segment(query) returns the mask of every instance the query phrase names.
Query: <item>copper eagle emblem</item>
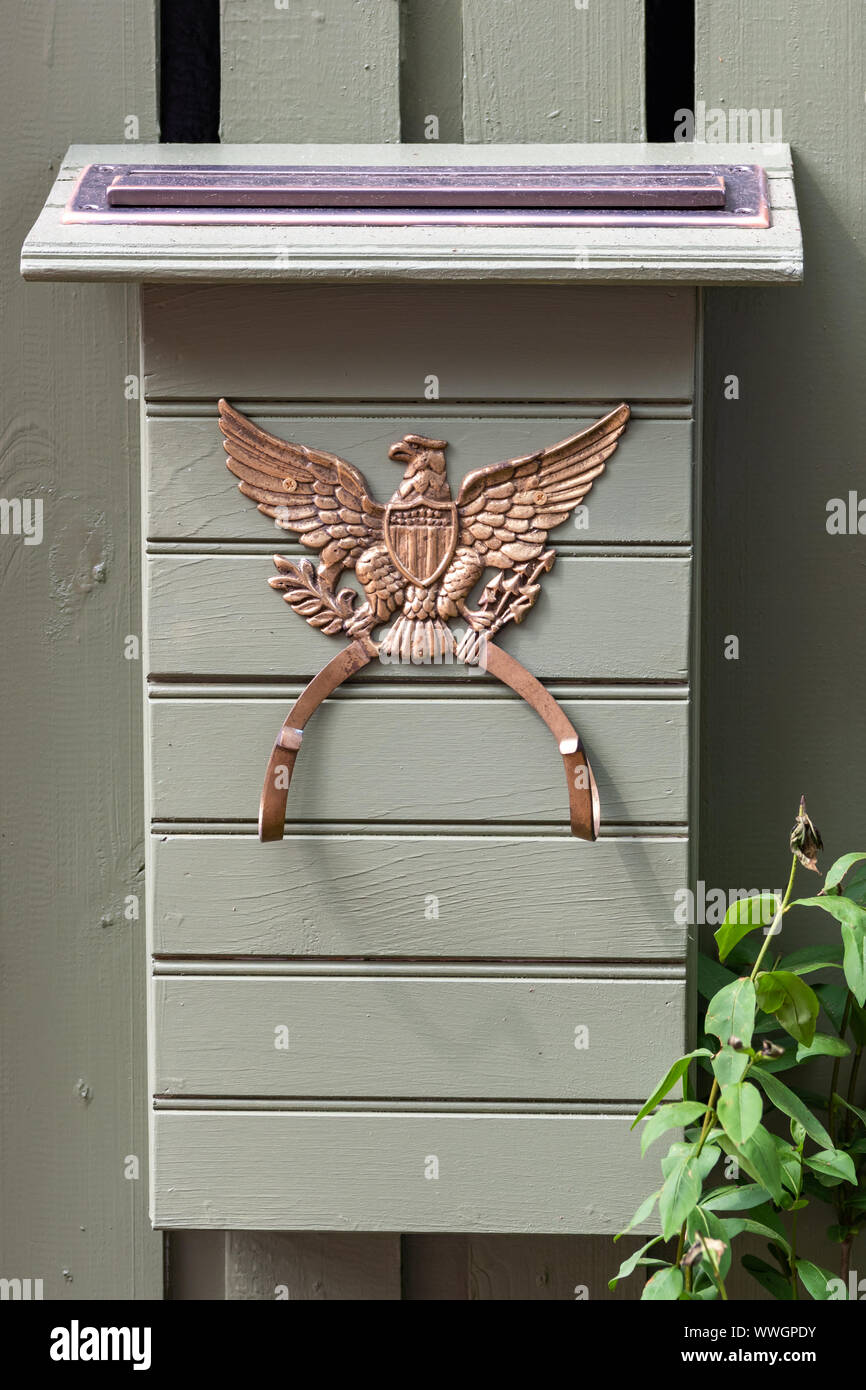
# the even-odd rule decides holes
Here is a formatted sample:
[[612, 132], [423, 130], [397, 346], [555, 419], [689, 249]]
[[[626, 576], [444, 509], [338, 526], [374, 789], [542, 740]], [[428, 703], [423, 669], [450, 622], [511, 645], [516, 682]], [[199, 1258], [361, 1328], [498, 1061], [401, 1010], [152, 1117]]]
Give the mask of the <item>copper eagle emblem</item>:
[[[239, 479], [239, 489], [282, 529], [296, 534], [304, 545], [320, 553], [319, 565], [278, 555], [273, 560], [279, 573], [269, 580], [295, 612], [328, 635], [346, 634], [352, 641], [309, 685], [288, 717], [270, 763], [291, 773], [306, 719], [334, 688], [370, 660], [414, 665], [457, 661], [483, 667], [526, 697], [556, 735], [562, 755], [585, 770], [586, 786], [569, 789], [572, 830], [584, 838], [595, 839], [598, 827], [598, 794], [577, 734], [549, 693], [492, 639], [507, 622], [520, 623], [534, 605], [556, 556], [546, 547], [549, 532], [566, 520], [598, 480], [629, 421], [630, 408], [624, 403], [580, 433], [534, 453], [476, 469], [466, 475], [454, 500], [448, 483], [444, 440], [409, 433], [389, 448], [389, 457], [404, 468], [402, 481], [386, 505], [373, 498], [364, 477], [353, 465], [333, 454], [275, 437], [220, 399], [219, 418], [229, 468]], [[263, 839], [281, 838], [287, 787], [270, 790], [266, 781], [259, 827]], [[354, 569], [365, 598], [351, 588], [337, 589], [341, 574]], [[496, 572], [481, 592], [476, 610], [467, 606], [473, 592], [489, 570]], [[449, 626], [455, 619], [467, 625], [459, 638]]]

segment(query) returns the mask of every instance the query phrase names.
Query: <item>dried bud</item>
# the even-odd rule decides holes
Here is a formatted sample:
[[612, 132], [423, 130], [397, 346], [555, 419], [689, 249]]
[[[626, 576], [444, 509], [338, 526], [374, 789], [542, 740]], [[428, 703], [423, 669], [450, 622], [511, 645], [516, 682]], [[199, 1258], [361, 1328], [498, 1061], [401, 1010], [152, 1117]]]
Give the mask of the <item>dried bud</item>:
[[735, 1035], [731, 1035], [727, 1041], [727, 1046], [733, 1050], [738, 1052], [744, 1049], [745, 1045], [742, 1039]]
[[682, 1257], [681, 1264], [684, 1267], [689, 1268], [693, 1266], [700, 1260], [703, 1253], [703, 1249], [700, 1241], [696, 1241]]
[[776, 1059], [784, 1055], [784, 1048], [774, 1043], [767, 1039], [764, 1039], [761, 1049], [761, 1056], [768, 1059]]
[[801, 797], [799, 812], [790, 837], [790, 848], [802, 865], [812, 871], [819, 872], [817, 865], [817, 855], [824, 848], [820, 834], [811, 821], [806, 811], [805, 798]]
[[702, 1237], [703, 1243], [707, 1251], [711, 1256], [715, 1256], [716, 1262], [719, 1262], [727, 1249], [726, 1243], [718, 1239]]

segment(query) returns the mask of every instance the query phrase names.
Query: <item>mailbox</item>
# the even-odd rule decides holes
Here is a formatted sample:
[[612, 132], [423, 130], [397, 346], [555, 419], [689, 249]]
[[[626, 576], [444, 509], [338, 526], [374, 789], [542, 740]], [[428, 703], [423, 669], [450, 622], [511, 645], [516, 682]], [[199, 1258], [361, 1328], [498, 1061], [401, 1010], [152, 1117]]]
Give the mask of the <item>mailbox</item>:
[[153, 1221], [155, 1226], [322, 1230], [615, 1232], [630, 1215], [643, 1178], [631, 1125], [636, 1109], [690, 1034], [690, 939], [675, 899], [692, 878], [696, 784], [694, 696], [700, 521], [700, 422], [701, 376], [701, 286], [796, 282], [802, 270], [801, 244], [786, 146], [194, 147], [95, 148], [73, 147], [23, 252], [23, 273], [32, 279], [125, 280], [140, 283], [143, 619]]

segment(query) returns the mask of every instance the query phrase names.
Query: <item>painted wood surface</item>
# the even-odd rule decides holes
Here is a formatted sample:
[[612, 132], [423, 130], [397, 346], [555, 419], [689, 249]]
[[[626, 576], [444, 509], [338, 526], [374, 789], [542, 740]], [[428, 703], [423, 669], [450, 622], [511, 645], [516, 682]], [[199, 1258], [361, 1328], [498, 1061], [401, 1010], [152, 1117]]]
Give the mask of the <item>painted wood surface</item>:
[[[345, 1097], [630, 1100], [640, 1105], [677, 1053], [684, 1027], [684, 980], [547, 979], [504, 970], [500, 978], [363, 976], [347, 979], [298, 975], [281, 978], [169, 977], [154, 981], [155, 1095], [179, 1097]], [[634, 1049], [634, 1037], [643, 1039], [638, 1056]]]
[[[4, 964], [0, 1002], [3, 1107], [0, 1275], [43, 1279], [45, 1299], [159, 1298], [162, 1286], [161, 1243], [148, 1222], [144, 1011], [145, 985], [139, 665], [122, 659], [125, 634], [140, 632], [137, 577], [138, 404], [124, 397], [124, 376], [137, 372], [135, 301], [122, 287], [27, 286], [18, 279], [17, 252], [71, 138], [121, 140], [131, 116], [144, 140], [157, 135], [153, 5], [135, 0], [96, 0], [86, 5], [36, 5], [14, 0], [4, 7], [0, 102], [4, 131], [0, 312], [4, 327], [2, 350], [3, 430], [0, 445], [0, 495], [34, 500], [45, 509], [42, 544], [4, 533], [0, 541], [4, 634], [0, 666]], [[124, 902], [136, 894], [140, 919], [124, 919]], [[139, 1159], [135, 1178], [123, 1171], [128, 1153]]]
[[[542, 679], [660, 680], [674, 682], [686, 679], [688, 666], [691, 565], [687, 558], [633, 558], [624, 556], [560, 556], [544, 582], [542, 595], [526, 623], [508, 627], [496, 641]], [[328, 639], [293, 612], [266, 582], [276, 572], [271, 557], [220, 554], [154, 556], [148, 562], [149, 614], [148, 676], [158, 679], [181, 676], [310, 679], [345, 642], [345, 637]], [[465, 679], [480, 685], [485, 679], [478, 669], [452, 662], [415, 671], [403, 664], [376, 661], [368, 679], [405, 680], [416, 674], [433, 679]], [[466, 624], [457, 618], [453, 629], [465, 630]]]
[[[685, 839], [605, 838], [588, 845], [569, 836], [421, 835], [290, 834], [284, 842], [263, 847], [254, 836], [163, 835], [153, 838], [152, 945], [158, 955], [397, 957], [479, 957], [600, 960], [681, 960], [685, 949], [685, 925], [675, 922], [676, 895], [687, 883]], [[522, 891], [531, 885], [531, 911]]]
[[226, 1267], [225, 1296], [228, 1300], [379, 1301], [398, 1301], [401, 1297], [400, 1235], [380, 1233], [261, 1233], [246, 1231], [232, 1231], [226, 1235], [225, 1263]]
[[[453, 491], [457, 492], [461, 480], [471, 469], [528, 453], [576, 433], [598, 419], [604, 405], [593, 412], [582, 406], [566, 414], [547, 406], [509, 408], [518, 413], [505, 415], [502, 407], [478, 405], [471, 415], [450, 413], [454, 408], [432, 403], [420, 408], [414, 402], [403, 415], [378, 407], [357, 408], [344, 416], [333, 404], [316, 415], [299, 414], [293, 406], [250, 410], [256, 423], [278, 436], [337, 453], [362, 471], [375, 497], [387, 501], [400, 479], [386, 451], [406, 433], [442, 432], [448, 439], [447, 462]], [[147, 420], [148, 500], [147, 536], [150, 540], [174, 542], [253, 542], [290, 547], [296, 538], [274, 526], [240, 496], [235, 478], [228, 472], [214, 405], [185, 413], [175, 405], [153, 406]], [[691, 540], [691, 420], [665, 417], [663, 411], [688, 417], [689, 406], [635, 405], [629, 425], [605, 474], [590, 496], [578, 530], [573, 517], [550, 534], [557, 544], [685, 543]]]
[[224, 395], [239, 407], [252, 400], [420, 402], [433, 390], [442, 401], [689, 401], [693, 393], [695, 292], [687, 289], [516, 286], [505, 296], [499, 288], [368, 286], [280, 287], [257, 285], [246, 287], [145, 288], [142, 295], [145, 389], [148, 400], [202, 401], [210, 405]]
[[463, 137], [463, 37], [462, 0], [438, 0], [432, 5], [429, 0], [401, 0], [401, 68], [400, 72], [401, 140], [411, 144], [423, 142], [461, 142]]
[[606, 1285], [620, 1263], [646, 1241], [643, 1237], [624, 1236], [614, 1247], [609, 1236], [520, 1235], [451, 1235], [432, 1234], [403, 1237], [402, 1280], [403, 1298], [409, 1301], [439, 1301], [453, 1299], [464, 1301], [630, 1301], [638, 1296], [639, 1285], [634, 1281], [622, 1281], [613, 1293]]
[[[828, 532], [828, 503], [863, 497], [862, 441], [866, 430], [866, 404], [862, 384], [866, 337], [866, 291], [861, 254], [866, 228], [866, 173], [862, 153], [864, 79], [862, 5], [850, 0], [826, 7], [772, 0], [757, 6], [738, 0], [722, 12], [709, 0], [697, 0], [696, 95], [710, 111], [765, 110], [769, 120], [779, 119], [796, 152], [798, 200], [807, 249], [805, 284], [794, 295], [727, 291], [706, 298], [705, 589], [702, 640], [702, 878], [718, 885], [750, 880], [778, 862], [779, 837], [804, 791], [827, 846], [824, 868], [862, 836], [866, 799], [858, 769], [866, 758], [862, 697], [866, 658], [860, 634], [864, 581], [863, 536]], [[828, 1268], [838, 1268], [838, 1250], [814, 1229], [801, 1236], [802, 1248]], [[755, 791], [744, 801], [731, 784], [729, 752], [734, 743]], [[740, 637], [739, 661], [725, 661], [723, 654], [728, 633]], [[795, 913], [787, 938], [791, 949], [806, 943]], [[804, 735], [796, 689], [808, 700], [810, 737]], [[760, 1297], [754, 1280], [742, 1280], [731, 1296]], [[723, 382], [735, 373], [740, 399], [725, 400]], [[795, 576], [798, 598], [792, 606], [787, 580]], [[767, 535], [774, 535], [772, 560], [766, 551]]]
[[644, 133], [643, 90], [643, 6], [640, 0], [607, 0], [602, 4], [551, 3], [547, 0], [527, 0], [503, 6], [502, 0], [463, 0], [464, 63], [464, 137], [467, 142], [642, 140]]
[[[802, 243], [786, 146], [713, 146], [713, 162], [755, 162], [768, 167], [772, 225], [768, 228], [599, 227], [403, 226], [245, 226], [64, 223], [60, 214], [85, 164], [128, 162], [125, 147], [73, 147], [47, 204], [27, 239], [21, 265], [27, 278], [102, 280], [116, 278], [145, 282], [266, 281], [342, 280], [519, 283], [523, 282], [696, 284], [795, 283], [802, 277]], [[137, 150], [138, 163], [386, 163], [412, 166], [479, 164], [479, 146], [427, 144], [422, 145], [178, 146]], [[707, 163], [704, 149], [685, 143], [677, 145], [536, 145], [484, 146], [483, 161], [496, 164]]]
[[[509, 697], [467, 699], [453, 692], [448, 700], [402, 696], [389, 701], [385, 734], [381, 702], [363, 689], [328, 701], [308, 727], [292, 783], [288, 817], [306, 822], [354, 819], [359, 830], [371, 822], [385, 821], [496, 826], [519, 820], [557, 826], [567, 823], [567, 799], [561, 760], [547, 729], [523, 703]], [[256, 820], [266, 758], [291, 702], [287, 699], [197, 699], [154, 699], [150, 712], [152, 747], [152, 814], [157, 821]], [[562, 699], [563, 707], [591, 751], [605, 822], [683, 824], [687, 817], [687, 705], [683, 700]]]
[[310, 1111], [244, 1112], [214, 1109], [198, 1111], [158, 1110], [154, 1118], [157, 1160], [153, 1215], [156, 1225], [169, 1229], [191, 1224], [229, 1229], [350, 1231], [506, 1231], [616, 1233], [633, 1215], [635, 1192], [642, 1192], [646, 1180], [629, 1114], [504, 1113], [377, 1111]]
[[270, 139], [326, 142], [342, 139], [348, 130], [359, 141], [396, 141], [400, 139], [398, 68], [399, 58], [399, 0], [316, 0], [315, 7], [281, 3], [256, 4], [245, 0], [221, 0], [221, 112], [220, 135], [222, 142], [260, 140], [265, 132]]

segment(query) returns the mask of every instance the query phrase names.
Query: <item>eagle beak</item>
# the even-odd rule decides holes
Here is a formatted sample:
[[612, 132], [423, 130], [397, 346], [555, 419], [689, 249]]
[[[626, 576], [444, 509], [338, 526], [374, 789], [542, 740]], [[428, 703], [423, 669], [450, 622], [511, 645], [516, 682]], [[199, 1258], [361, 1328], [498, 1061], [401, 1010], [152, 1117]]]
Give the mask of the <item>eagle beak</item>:
[[400, 463], [408, 463], [413, 456], [413, 452], [409, 448], [406, 443], [401, 441], [392, 445], [388, 451], [388, 455], [391, 460]]

